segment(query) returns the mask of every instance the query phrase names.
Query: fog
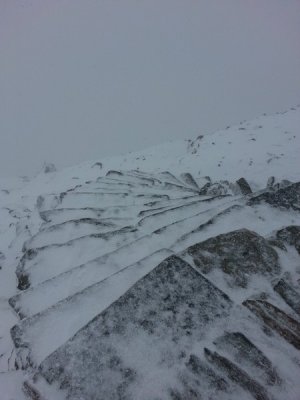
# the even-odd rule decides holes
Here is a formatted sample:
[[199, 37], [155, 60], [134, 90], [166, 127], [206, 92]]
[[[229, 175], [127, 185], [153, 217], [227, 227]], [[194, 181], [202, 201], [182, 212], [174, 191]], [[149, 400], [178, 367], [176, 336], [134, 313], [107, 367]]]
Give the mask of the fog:
[[34, 175], [45, 161], [54, 162], [59, 168], [84, 161], [141, 149], [161, 142], [198, 136], [259, 115], [284, 110], [300, 102], [300, 0], [208, 0], [21, 0], [0, 0], [0, 176]]

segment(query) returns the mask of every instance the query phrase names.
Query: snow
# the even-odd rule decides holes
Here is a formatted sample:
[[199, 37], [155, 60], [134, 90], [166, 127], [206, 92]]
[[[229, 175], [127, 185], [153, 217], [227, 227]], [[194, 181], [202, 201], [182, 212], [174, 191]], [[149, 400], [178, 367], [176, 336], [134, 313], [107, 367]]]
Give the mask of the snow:
[[[17, 323], [25, 328], [24, 339], [32, 344], [31, 360], [37, 365], [122, 295], [170, 254], [180, 252], [192, 245], [217, 235], [245, 227], [265, 237], [288, 225], [300, 225], [300, 215], [298, 211], [277, 209], [265, 204], [246, 206], [247, 198], [228, 188], [228, 197], [198, 196], [196, 185], [203, 187], [210, 177], [213, 183], [228, 180], [234, 188], [234, 182], [242, 176], [248, 181], [252, 189], [258, 191], [264, 189], [270, 176], [299, 182], [300, 127], [300, 107], [285, 112], [267, 116], [191, 140], [171, 142], [139, 152], [91, 161], [59, 171], [42, 172], [32, 179], [19, 178], [1, 179], [0, 189], [0, 392], [4, 399], [24, 399], [21, 387], [27, 373], [15, 369], [15, 350], [9, 331]], [[284, 397], [289, 400], [297, 400], [295, 386], [298, 380], [292, 358], [280, 357], [284, 352], [291, 353], [290, 344], [284, 344], [275, 336], [272, 341], [258, 336], [249, 316], [236, 310], [241, 331], [258, 340], [261, 348], [290, 385]], [[246, 290], [229, 288], [219, 270], [215, 269], [208, 278], [239, 304], [251, 296], [267, 293], [274, 304], [296, 318], [294, 311], [272, 290], [273, 281], [253, 275]], [[294, 248], [287, 246], [287, 251], [277, 249], [283, 277], [288, 274], [296, 288], [299, 283], [299, 257]], [[154, 390], [153, 383], [162, 372], [156, 369], [143, 385], [146, 392], [156, 396], [168, 386], [164, 384]], [[23, 272], [21, 265], [30, 278], [31, 287], [25, 291], [18, 292], [15, 271]], [[139, 350], [118, 346], [120, 351], [127, 351], [127, 360], [138, 356]], [[55, 391], [48, 399], [58, 400], [62, 395], [43, 383], [40, 390]], [[31, 259], [23, 258], [25, 249], [37, 249], [37, 255]], [[13, 298], [15, 310], [27, 318], [20, 323], [18, 315], [8, 303], [8, 298]], [[150, 344], [142, 336], [137, 343], [144, 352]], [[149, 365], [155, 365], [160, 355], [153, 352]], [[164, 376], [165, 381], [175, 382], [177, 377], [171, 373]], [[134, 358], [135, 367], [143, 369], [147, 365]], [[141, 396], [137, 385], [131, 395], [137, 398]], [[192, 173], [195, 183], [187, 179], [186, 172]], [[102, 169], [92, 167], [101, 160]], [[122, 175], [108, 171], [128, 171]], [[235, 322], [232, 313], [227, 324]], [[221, 334], [215, 326], [215, 336]]]

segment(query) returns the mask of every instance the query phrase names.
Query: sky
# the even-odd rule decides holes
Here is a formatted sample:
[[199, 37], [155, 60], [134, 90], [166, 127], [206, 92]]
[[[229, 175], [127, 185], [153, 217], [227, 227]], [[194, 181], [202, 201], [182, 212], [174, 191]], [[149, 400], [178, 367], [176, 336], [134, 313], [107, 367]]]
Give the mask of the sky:
[[0, 0], [0, 176], [35, 175], [44, 162], [53, 162], [59, 168], [90, 160], [99, 160], [103, 157], [142, 149], [166, 141], [195, 137], [262, 114], [285, 110], [300, 103], [300, 0], [66, 0]]

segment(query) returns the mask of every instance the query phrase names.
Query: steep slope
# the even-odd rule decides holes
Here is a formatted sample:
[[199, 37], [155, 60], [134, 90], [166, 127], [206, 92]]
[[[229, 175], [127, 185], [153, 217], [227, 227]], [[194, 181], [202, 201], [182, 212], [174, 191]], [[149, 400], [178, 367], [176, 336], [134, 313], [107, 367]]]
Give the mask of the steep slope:
[[300, 108], [284, 113], [266, 117], [190, 141], [178, 142], [134, 154], [95, 161], [58, 172], [42, 173], [30, 181], [22, 180], [1, 192], [1, 290], [2, 296], [1, 367], [0, 386], [9, 398], [21, 398], [20, 386], [30, 399], [204, 399], [215, 398], [296, 399], [299, 392], [300, 338], [299, 310], [300, 298], [299, 263], [300, 189], [298, 168]]

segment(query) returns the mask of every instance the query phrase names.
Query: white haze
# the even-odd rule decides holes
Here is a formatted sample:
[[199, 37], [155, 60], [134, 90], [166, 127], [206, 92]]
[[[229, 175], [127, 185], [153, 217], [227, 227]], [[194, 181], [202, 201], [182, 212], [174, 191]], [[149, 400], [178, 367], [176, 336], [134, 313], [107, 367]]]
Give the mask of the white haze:
[[34, 174], [45, 160], [54, 162], [60, 167], [106, 156], [136, 150], [169, 140], [197, 136], [258, 115], [283, 110], [300, 102], [300, 2], [296, 0], [256, 0], [250, 1], [224, 0], [156, 0], [152, 1], [134, 0], [0, 0], [0, 176]]

